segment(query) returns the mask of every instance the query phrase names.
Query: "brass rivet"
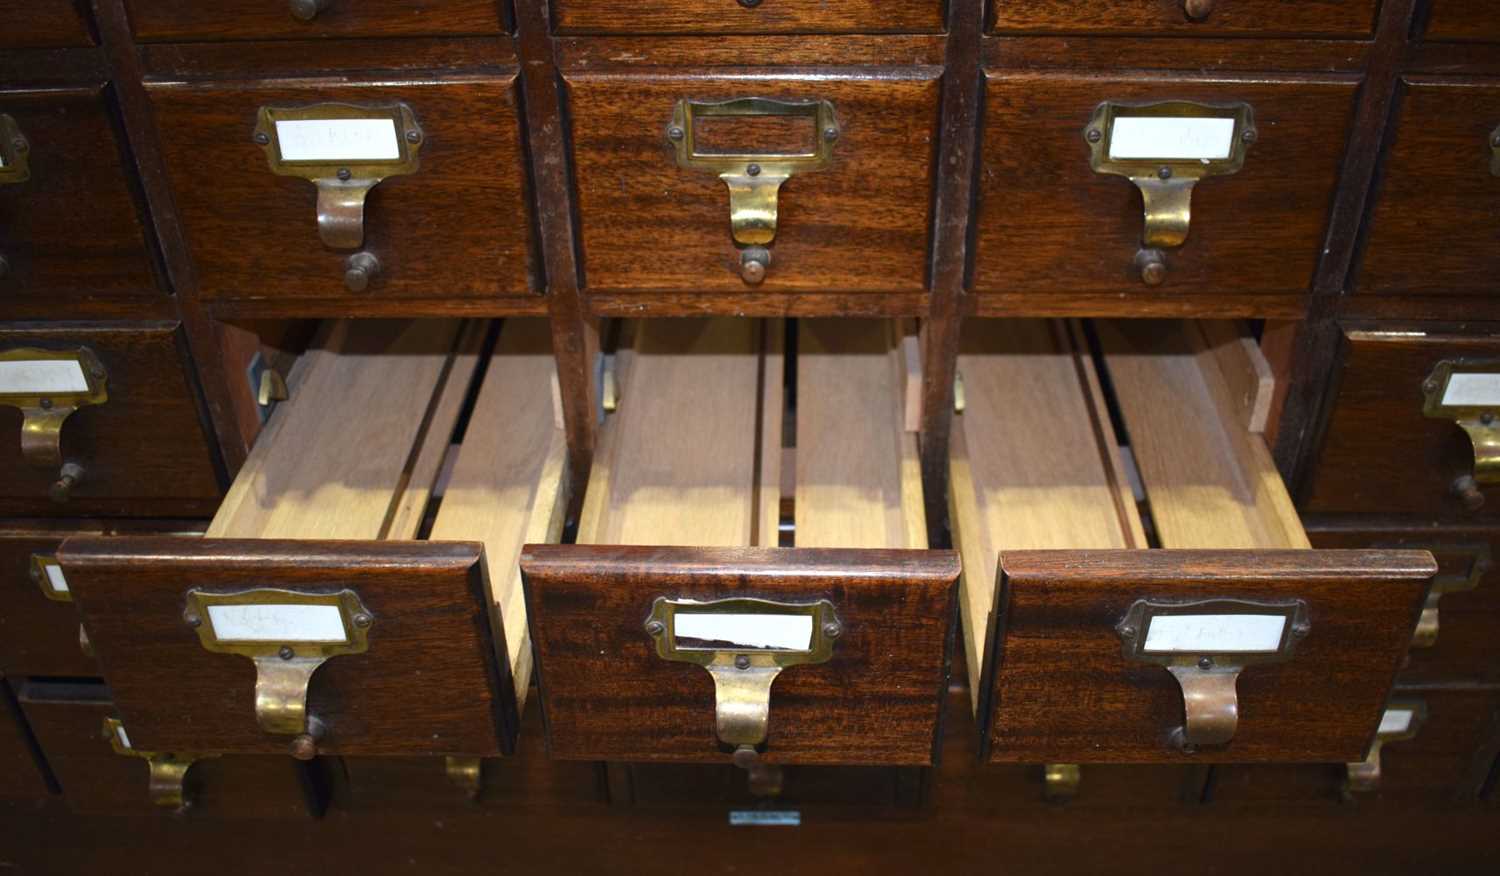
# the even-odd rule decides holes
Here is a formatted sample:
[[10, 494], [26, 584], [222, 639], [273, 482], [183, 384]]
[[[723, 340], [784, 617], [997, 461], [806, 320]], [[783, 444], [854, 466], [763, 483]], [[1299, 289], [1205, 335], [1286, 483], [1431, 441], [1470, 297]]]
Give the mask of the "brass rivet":
[[278, 651], [278, 656], [284, 660], [291, 660], [295, 655], [294, 651], [290, 646], [282, 645]]
[[645, 631], [650, 635], [654, 636], [659, 635], [664, 632], [664, 624], [657, 620], [653, 619], [648, 621], [645, 625]]
[[1136, 636], [1136, 629], [1132, 626], [1126, 625], [1119, 628], [1119, 632], [1123, 638], [1132, 639]]
[[45, 410], [50, 410], [54, 405], [53, 399], [47, 398], [42, 398], [39, 402], [41, 408]]
[[416, 130], [408, 130], [405, 135], [405, 139], [410, 143], [418, 143], [421, 139], [421, 133]]
[[838, 638], [842, 633], [842, 626], [837, 622], [830, 622], [823, 624], [822, 630], [825, 636], [829, 638]]
[[372, 622], [372, 618], [369, 614], [361, 612], [354, 615], [353, 622], [356, 627], [362, 628], [366, 628], [370, 626]]
[[672, 125], [667, 128], [667, 135], [670, 140], [677, 141], [682, 140], [685, 135], [684, 129], [681, 127], [676, 125]]
[[260, 145], [267, 145], [270, 141], [268, 134], [261, 132], [256, 132], [254, 135], [254, 142]]
[[747, 166], [747, 174], [751, 176], [758, 176], [761, 172], [761, 168], [759, 164], [752, 163]]
[[1091, 143], [1099, 143], [1102, 139], [1102, 132], [1096, 128], [1089, 128], [1086, 134], [1087, 141]]
[[1255, 129], [1251, 128], [1244, 131], [1241, 136], [1242, 141], [1246, 143], [1253, 143], [1257, 137], [1257, 133]]
[[337, 172], [337, 178], [342, 181], [347, 181], [352, 177], [351, 171], [347, 168], [340, 168]]
[[823, 129], [823, 135], [826, 140], [835, 140], [839, 137], [840, 133], [839, 129], [834, 126], [829, 126]]
[[185, 622], [191, 627], [197, 628], [201, 626], [202, 620], [200, 616], [195, 613], [189, 612], [184, 615]]
[[1214, 662], [1211, 657], [1205, 656], [1199, 659], [1197, 663], [1199, 670], [1208, 670], [1212, 668], [1214, 664]]
[[749, 656], [744, 654], [735, 656], [734, 664], [736, 668], [741, 670], [745, 670], [749, 668], [751, 663]]
[[1161, 166], [1158, 170], [1157, 174], [1161, 179], [1166, 180], [1171, 178], [1173, 174], [1172, 169], [1167, 166]]

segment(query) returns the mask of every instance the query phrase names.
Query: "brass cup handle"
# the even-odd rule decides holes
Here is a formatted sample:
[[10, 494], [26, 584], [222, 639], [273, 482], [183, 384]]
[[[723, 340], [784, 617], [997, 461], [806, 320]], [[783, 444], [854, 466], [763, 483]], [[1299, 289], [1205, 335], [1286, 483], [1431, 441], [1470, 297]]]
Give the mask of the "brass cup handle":
[[336, 178], [317, 180], [317, 222], [320, 238], [326, 247], [343, 250], [358, 249], [364, 242], [364, 214], [367, 195], [376, 182], [369, 180], [346, 180]]
[[1238, 720], [1237, 681], [1241, 668], [1236, 666], [1220, 667], [1205, 659], [1194, 664], [1168, 666], [1169, 670], [1179, 683], [1183, 696], [1185, 712], [1185, 726], [1173, 737], [1180, 747], [1187, 748], [1227, 744], [1235, 736]]
[[311, 21], [322, 11], [330, 5], [331, 0], [290, 0], [290, 10], [293, 17], [303, 21]]
[[1209, 17], [1216, 7], [1216, 0], [1184, 0], [1183, 5], [1185, 15], [1191, 20], [1200, 21]]

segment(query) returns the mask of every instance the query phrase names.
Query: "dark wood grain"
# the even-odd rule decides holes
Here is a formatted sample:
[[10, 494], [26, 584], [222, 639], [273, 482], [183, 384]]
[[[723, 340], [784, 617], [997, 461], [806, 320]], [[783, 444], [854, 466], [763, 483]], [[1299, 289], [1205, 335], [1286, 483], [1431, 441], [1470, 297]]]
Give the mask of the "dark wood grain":
[[440, 69], [449, 75], [462, 72], [503, 74], [517, 63], [510, 43], [490, 38], [417, 38], [396, 41], [377, 39], [343, 39], [322, 42], [314, 47], [300, 41], [258, 41], [219, 43], [150, 43], [139, 47], [143, 77], [154, 80], [206, 79], [317, 78], [343, 73], [360, 74], [376, 70], [389, 74], [398, 71], [425, 73]]
[[195, 587], [221, 593], [267, 586], [320, 593], [353, 588], [374, 618], [366, 653], [331, 658], [315, 672], [309, 687], [308, 710], [328, 728], [318, 750], [326, 754], [495, 756], [513, 749], [516, 709], [501, 627], [494, 619], [478, 543], [265, 541], [261, 540], [77, 537], [64, 543], [59, 555], [120, 714], [138, 747], [150, 750], [203, 750], [233, 753], [286, 753], [289, 740], [262, 732], [254, 715], [255, 668], [248, 657], [204, 651], [196, 632], [182, 620], [186, 592]]
[[1261, 73], [1274, 72], [1304, 72], [1345, 73], [1363, 70], [1372, 51], [1368, 40], [1333, 40], [1238, 37], [1231, 39], [1196, 39], [1163, 35], [1098, 36], [1082, 39], [1074, 35], [1006, 35], [986, 37], [982, 49], [986, 68], [1118, 71], [1122, 69]]
[[19, 48], [84, 47], [95, 45], [84, 14], [82, 0], [36, 0], [32, 2], [9, 4], [5, 12], [5, 26], [0, 32], [0, 48]]
[[[636, 76], [566, 70], [577, 166], [578, 205], [588, 290], [634, 292], [655, 289], [703, 293], [918, 292], [925, 288], [933, 150], [939, 88], [936, 68], [915, 68], [887, 73], [823, 70], [814, 82], [781, 76], [680, 71]], [[678, 99], [721, 100], [745, 96], [831, 100], [841, 130], [829, 169], [794, 176], [779, 189], [777, 234], [771, 249], [773, 261], [763, 284], [752, 289], [739, 277], [740, 254], [730, 235], [728, 190], [715, 173], [679, 168], [664, 131]]]
[[11, 116], [29, 144], [30, 179], [24, 183], [0, 185], [0, 254], [9, 262], [9, 269], [0, 279], [0, 318], [85, 318], [117, 299], [149, 302], [162, 295], [132, 189], [100, 87], [0, 90], [0, 113]]
[[1500, 488], [1482, 487], [1487, 503], [1477, 512], [1468, 511], [1451, 489], [1454, 479], [1473, 470], [1473, 448], [1466, 434], [1453, 422], [1423, 415], [1423, 382], [1441, 360], [1468, 358], [1492, 360], [1500, 355], [1500, 339], [1487, 335], [1425, 334], [1399, 331], [1388, 334], [1348, 333], [1326, 432], [1309, 478], [1303, 510], [1314, 513], [1360, 512], [1413, 513], [1453, 520], [1491, 518], [1500, 513]]
[[1500, 18], [1496, 17], [1493, 5], [1484, 0], [1429, 0], [1427, 15], [1427, 24], [1424, 34], [1425, 39], [1435, 41], [1467, 41], [1500, 42]]
[[1434, 585], [1447, 581], [1464, 581], [1477, 572], [1480, 579], [1475, 589], [1444, 594], [1439, 602], [1439, 635], [1432, 647], [1410, 649], [1400, 676], [1402, 683], [1500, 683], [1500, 644], [1494, 633], [1500, 626], [1500, 574], [1494, 566], [1500, 555], [1500, 530], [1492, 526], [1462, 525], [1439, 526], [1401, 519], [1372, 521], [1360, 516], [1311, 520], [1308, 524], [1308, 535], [1315, 547], [1331, 549], [1410, 549], [1431, 551], [1440, 566]]
[[799, 35], [794, 39], [773, 39], [730, 32], [712, 38], [660, 36], [649, 39], [615, 36], [559, 37], [553, 41], [558, 65], [570, 71], [607, 69], [657, 68], [744, 67], [772, 57], [777, 66], [803, 66], [829, 64], [832, 58], [841, 66], [943, 65], [948, 38], [938, 34]]
[[594, 295], [588, 298], [589, 311], [598, 316], [623, 317], [733, 315], [751, 317], [832, 317], [922, 316], [929, 313], [931, 297], [928, 293], [913, 293], [873, 295], [858, 293], [800, 293], [795, 295], [773, 292], [724, 293], [708, 295], [691, 292], [628, 292]]
[[[1112, 295], [1129, 302], [1185, 298], [1201, 294], [1240, 295], [1254, 309], [1255, 295], [1305, 295], [1316, 270], [1353, 106], [1356, 82], [1338, 76], [1307, 80], [1011, 73], [991, 70], [988, 75], [973, 288], [980, 293], [1031, 294], [1044, 301], [1075, 295]], [[1191, 231], [1185, 245], [1167, 253], [1167, 281], [1154, 289], [1143, 284], [1133, 263], [1144, 228], [1140, 193], [1126, 178], [1093, 173], [1083, 132], [1097, 104], [1104, 100], [1149, 102], [1172, 99], [1251, 104], [1259, 135], [1239, 173], [1202, 180], [1193, 191]]]
[[1119, 32], [1140, 34], [1207, 35], [1235, 35], [1244, 34], [1357, 37], [1372, 32], [1377, 0], [1305, 0], [1289, 3], [1273, 0], [1217, 0], [1210, 15], [1201, 21], [1187, 18], [1182, 0], [1115, 0], [1099, 3], [1076, 3], [1069, 0], [993, 0], [989, 19], [994, 30], [1053, 32], [1074, 34]]
[[1086, 293], [1060, 294], [1061, 287], [1040, 292], [1016, 293], [989, 292], [967, 296], [963, 302], [970, 314], [987, 317], [1054, 317], [1229, 318], [1300, 319], [1306, 315], [1307, 297], [1305, 293], [1278, 295], [1219, 293], [1210, 289], [1188, 295], [1176, 295], [1151, 291], [1136, 280], [1139, 291], [1127, 293]]
[[[1426, 552], [1300, 551], [1151, 551], [1044, 551], [1003, 553], [980, 709], [987, 722], [982, 753], [989, 762], [1172, 762], [1349, 761], [1362, 759], [1411, 636], [1435, 563]], [[1240, 723], [1231, 743], [1188, 754], [1168, 743], [1169, 734], [1183, 723], [1183, 694], [1170, 672], [1158, 665], [1124, 660], [1116, 627], [1136, 599], [1172, 600], [1224, 598], [1305, 600], [1311, 630], [1290, 661], [1247, 667], [1238, 680]]]
[[736, 596], [799, 601], [830, 599], [844, 628], [829, 663], [785, 669], [773, 687], [765, 761], [776, 764], [921, 765], [932, 763], [952, 635], [957, 556], [951, 552], [790, 549], [724, 549], [527, 545], [521, 563], [551, 756], [566, 759], [715, 763], [728, 761], [714, 735], [714, 686], [707, 672], [698, 666], [661, 660], [641, 627], [657, 596], [708, 600]]
[[554, 4], [556, 27], [560, 33], [651, 34], [725, 34], [933, 32], [943, 29], [943, 0], [776, 0], [748, 5], [731, 0], [713, 0], [707, 3], [688, 0], [671, 0], [643, 5], [621, 0], [559, 0]]
[[1405, 78], [1393, 138], [1380, 174], [1379, 187], [1366, 231], [1361, 263], [1353, 285], [1359, 295], [1491, 296], [1495, 272], [1500, 265], [1491, 219], [1500, 209], [1500, 180], [1490, 173], [1491, 136], [1500, 122], [1500, 84], [1484, 81], [1457, 81], [1415, 76]]
[[82, 345], [93, 351], [108, 372], [108, 401], [79, 409], [65, 421], [62, 431], [63, 458], [79, 461], [86, 473], [63, 506], [52, 502], [47, 494], [59, 471], [31, 466], [21, 455], [19, 439], [22, 417], [18, 408], [0, 407], [0, 515], [130, 515], [207, 516], [215, 510], [220, 494], [207, 439], [198, 416], [189, 381], [182, 368], [183, 351], [176, 323], [139, 323], [132, 326], [70, 323], [25, 324], [13, 323], [0, 327], [0, 349], [23, 347], [72, 350]]
[[45, 799], [53, 790], [34, 739], [27, 727], [10, 685], [4, 677], [0, 675], [0, 799], [23, 801], [30, 803]]
[[[394, 85], [346, 80], [297, 84], [273, 81], [255, 85], [152, 85], [151, 92], [165, 160], [197, 270], [199, 298], [271, 299], [304, 297], [353, 301], [386, 298], [481, 298], [529, 292], [529, 224], [513, 75], [454, 81], [425, 80]], [[405, 101], [425, 133], [418, 172], [381, 181], [367, 197], [363, 251], [375, 254], [383, 267], [366, 292], [353, 294], [344, 288], [344, 264], [349, 252], [325, 249], [316, 227], [316, 187], [306, 180], [272, 174], [262, 149], [250, 139], [261, 106], [303, 106], [326, 102], [378, 104]]]
[[498, 33], [501, 28], [500, 10], [504, 5], [487, 0], [334, 0], [310, 22], [293, 18], [286, 0], [246, 3], [235, 0], [127, 0], [136, 38], [143, 42], [190, 42], [276, 38], [289, 40], [361, 37], [407, 37]]
[[361, 318], [496, 317], [515, 316], [545, 316], [549, 312], [545, 296], [537, 295], [494, 297], [465, 297], [381, 298], [377, 300], [353, 300], [347, 295], [339, 298], [235, 299], [214, 300], [207, 308], [214, 317], [222, 320], [310, 318], [331, 318], [355, 315]]
[[[26, 682], [17, 693], [24, 715], [35, 733], [69, 810], [77, 814], [125, 815], [172, 818], [172, 811], [158, 808], [148, 797], [149, 766], [144, 759], [118, 754], [102, 731], [105, 718], [116, 717], [107, 687], [100, 684]], [[183, 787], [189, 802], [186, 814], [193, 818], [307, 818], [321, 810], [305, 765], [288, 757], [229, 756], [199, 760], [186, 774]], [[136, 744], [130, 726], [125, 731]]]

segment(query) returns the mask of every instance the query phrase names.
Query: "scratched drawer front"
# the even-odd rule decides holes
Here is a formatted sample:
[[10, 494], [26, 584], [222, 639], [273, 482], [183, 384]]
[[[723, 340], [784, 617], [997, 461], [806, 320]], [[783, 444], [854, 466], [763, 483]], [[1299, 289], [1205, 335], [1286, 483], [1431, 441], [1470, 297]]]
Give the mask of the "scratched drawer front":
[[146, 42], [176, 42], [270, 39], [295, 39], [445, 36], [492, 34], [501, 31], [500, 4], [489, 0], [294, 0], [271, 0], [249, 3], [238, 0], [126, 0], [136, 39]]
[[[926, 274], [933, 150], [939, 86], [936, 68], [915, 68], [876, 81], [833, 70], [815, 80], [684, 73], [673, 77], [571, 73], [566, 76], [571, 110], [586, 281], [591, 290], [613, 292], [671, 291], [700, 293], [921, 292]], [[825, 168], [792, 176], [778, 190], [776, 230], [762, 284], [749, 284], [741, 271], [744, 245], [738, 246], [731, 231], [729, 190], [716, 172], [678, 166], [676, 149], [668, 134], [679, 101], [714, 102], [765, 97], [782, 101], [828, 101], [837, 130]], [[768, 131], [765, 118], [737, 126], [718, 118], [714, 135], [755, 156], [806, 149], [818, 135], [815, 124], [804, 132]], [[802, 132], [808, 140], [792, 142]]]
[[220, 494], [209, 442], [199, 415], [194, 388], [185, 370], [186, 354], [177, 323], [134, 324], [129, 328], [105, 325], [0, 323], [0, 352], [24, 348], [63, 351], [87, 350], [96, 358], [105, 375], [108, 398], [101, 403], [81, 406], [63, 421], [60, 440], [61, 460], [81, 466], [82, 474], [61, 503], [49, 496], [62, 475], [59, 464], [37, 464], [22, 453], [20, 436], [24, 418], [19, 407], [0, 405], [0, 516], [207, 516], [214, 513]]
[[41, 0], [41, 2], [9, 3], [5, 13], [6, 26], [0, 33], [0, 48], [39, 48], [84, 47], [94, 44], [83, 10], [85, 3], [80, 0]]
[[1425, 35], [1426, 39], [1434, 41], [1465, 41], [1500, 42], [1500, 20], [1492, 3], [1487, 0], [1432, 0], [1427, 6]]
[[1500, 362], [1500, 338], [1397, 332], [1346, 332], [1343, 361], [1325, 437], [1301, 507], [1307, 512], [1410, 513], [1455, 520], [1495, 517], [1500, 511], [1500, 488], [1478, 482], [1475, 487], [1484, 503], [1475, 510], [1466, 505], [1460, 479], [1474, 474], [1474, 446], [1454, 420], [1424, 416], [1424, 384], [1441, 361]]
[[[1109, 295], [1128, 310], [1134, 300], [1212, 295], [1243, 300], [1245, 311], [1258, 312], [1257, 297], [1296, 301], [1311, 286], [1348, 130], [1355, 83], [1347, 79], [1256, 81], [1105, 77], [989, 72], [980, 179], [975, 287], [981, 293], [1048, 296], [1063, 304], [1073, 295]], [[1146, 227], [1142, 195], [1127, 177], [1094, 172], [1086, 132], [1103, 101], [1134, 105], [1177, 100], [1224, 106], [1245, 103], [1253, 113], [1254, 136], [1239, 172], [1202, 178], [1193, 188], [1188, 236], [1180, 246], [1161, 248], [1166, 272], [1160, 285], [1148, 285], [1136, 260]]]
[[[530, 231], [514, 74], [459, 81], [387, 85], [367, 82], [267, 83], [257, 88], [209, 84], [155, 86], [150, 90], [170, 179], [199, 276], [200, 295], [208, 298], [350, 302], [425, 299], [479, 299], [530, 294]], [[371, 110], [405, 104], [414, 118], [418, 165], [414, 173], [387, 177], [370, 190], [363, 210], [363, 237], [352, 244], [326, 245], [318, 224], [318, 187], [309, 179], [272, 173], [266, 147], [254, 141], [261, 107], [304, 108], [331, 103], [350, 104]], [[362, 291], [351, 291], [345, 276], [356, 253], [374, 256], [379, 265]]]
[[55, 316], [65, 307], [70, 314], [86, 311], [92, 298], [152, 297], [161, 295], [139, 205], [127, 177], [127, 160], [103, 96], [97, 87], [0, 91], [0, 121], [10, 142], [3, 147], [7, 165], [20, 167], [13, 140], [24, 138], [26, 180], [9, 179], [0, 167], [0, 302], [0, 315]]
[[896, 0], [884, 3], [873, 0], [712, 0], [706, 3], [683, 0], [646, 4], [627, 3], [622, 0], [562, 0], [553, 5], [558, 32], [567, 33], [669, 34], [694, 33], [757, 34], [792, 33], [915, 33], [940, 32], [944, 26], [944, 4], [939, 0]]
[[1276, 35], [1321, 36], [1351, 38], [1369, 35], [1373, 32], [1377, 0], [1306, 0], [1290, 3], [1279, 0], [1111, 0], [1107, 2], [1078, 3], [1067, 0], [995, 0], [990, 5], [989, 20], [992, 31], [1004, 32], [1143, 34], [1181, 36]]
[[1402, 89], [1394, 132], [1380, 175], [1354, 285], [1358, 294], [1457, 296], [1493, 296], [1495, 275], [1500, 269], [1500, 248], [1495, 247], [1494, 218], [1500, 211], [1500, 164], [1494, 139], [1500, 135], [1500, 81], [1458, 82], [1408, 77]]

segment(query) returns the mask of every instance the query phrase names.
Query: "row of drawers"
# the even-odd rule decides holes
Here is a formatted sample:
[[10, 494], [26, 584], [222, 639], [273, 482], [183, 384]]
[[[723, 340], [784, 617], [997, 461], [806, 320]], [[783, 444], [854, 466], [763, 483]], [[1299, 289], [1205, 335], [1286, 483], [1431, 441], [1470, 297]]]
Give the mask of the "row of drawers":
[[[137, 40], [169, 41], [495, 34], [508, 27], [509, 4], [480, 0], [292, 0], [254, 4], [184, 0], [131, 0], [126, 4]], [[1273, 0], [1113, 0], [1080, 8], [1050, 0], [995, 0], [988, 5], [987, 28], [999, 34], [1036, 32], [1078, 34], [1258, 35], [1357, 38], [1372, 35], [1378, 3], [1374, 0], [1287, 4]], [[904, 0], [891, 4], [868, 0], [737, 0], [720, 0], [714, 9], [681, 0], [642, 7], [611, 0], [563, 0], [552, 5], [557, 32], [570, 34], [795, 33], [936, 33], [944, 30], [944, 4], [938, 0]], [[0, 46], [86, 46], [93, 43], [78, 3], [50, 0], [21, 11], [19, 26], [0, 38]], [[1431, 4], [1424, 33], [1432, 40], [1500, 40], [1500, 31], [1480, 0], [1440, 0]]]
[[[1352, 116], [1355, 78], [1102, 77], [993, 71], [988, 74], [973, 282], [981, 312], [1064, 312], [1081, 298], [1108, 312], [1132, 313], [1154, 294], [1198, 310], [1298, 317], [1317, 266]], [[567, 71], [584, 276], [589, 294], [627, 308], [651, 305], [651, 293], [694, 297], [711, 309], [715, 293], [920, 295], [926, 287], [940, 67], [919, 67], [875, 78], [834, 68], [816, 81], [711, 72]], [[149, 87], [164, 157], [203, 299], [267, 302], [329, 314], [368, 301], [534, 307], [541, 284], [513, 74], [389, 83], [380, 80], [151, 83]], [[0, 249], [7, 308], [30, 315], [54, 312], [60, 295], [81, 315], [93, 302], [153, 294], [162, 287], [105, 100], [94, 88], [0, 91], [0, 124], [10, 128], [9, 180], [0, 169]], [[1353, 289], [1366, 294], [1487, 295], [1496, 261], [1484, 218], [1500, 206], [1499, 85], [1424, 78], [1408, 82]], [[1169, 136], [1197, 136], [1184, 118], [1207, 113], [1233, 127], [1237, 170], [1213, 170], [1194, 186], [1195, 162], [1103, 160], [1101, 107], [1111, 104], [1121, 116], [1156, 113], [1179, 119]], [[270, 134], [292, 123], [339, 144], [317, 153], [290, 151]], [[361, 163], [338, 156], [396, 155]]]

